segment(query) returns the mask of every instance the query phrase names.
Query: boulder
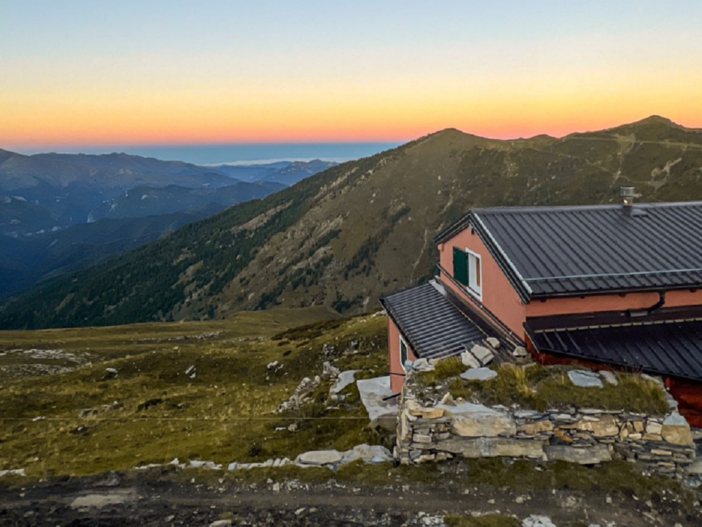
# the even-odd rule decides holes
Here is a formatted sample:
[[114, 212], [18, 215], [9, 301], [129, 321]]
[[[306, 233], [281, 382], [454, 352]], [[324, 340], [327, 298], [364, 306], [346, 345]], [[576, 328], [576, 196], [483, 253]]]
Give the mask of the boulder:
[[587, 448], [578, 448], [570, 446], [550, 446], [546, 447], [545, 452], [549, 461], [563, 461], [585, 465], [593, 465], [612, 460], [611, 453], [606, 445], [595, 445]]
[[496, 437], [502, 435], [514, 435], [516, 432], [516, 425], [509, 413], [492, 409], [483, 405], [468, 403], [464, 403], [453, 406], [446, 406], [440, 405], [438, 408], [442, 410], [451, 417], [451, 428], [454, 434], [463, 437]]
[[484, 366], [488, 364], [493, 360], [495, 356], [493, 352], [489, 349], [483, 346], [479, 345], [474, 345], [470, 350], [473, 356]]
[[498, 349], [500, 346], [500, 342], [497, 338], [493, 337], [487, 337], [486, 342], [494, 349]]
[[522, 523], [522, 527], [556, 527], [549, 517], [540, 515], [531, 515], [524, 519]]
[[461, 374], [460, 378], [471, 381], [475, 380], [478, 381], [486, 381], [497, 377], [497, 372], [486, 367], [481, 367], [479, 368], [472, 368]]
[[674, 412], [669, 415], [664, 421], [662, 425], [661, 435], [664, 440], [668, 443], [681, 446], [693, 446], [694, 444], [692, 435], [689, 424], [683, 416]]
[[464, 365], [470, 368], [477, 368], [481, 367], [481, 364], [471, 352], [467, 351], [461, 353], [461, 360]]
[[568, 372], [568, 377], [575, 387], [593, 388], [603, 388], [603, 384], [602, 381], [597, 373], [587, 370], [572, 370]]
[[310, 465], [319, 466], [336, 464], [342, 460], [341, 454], [336, 450], [321, 450], [317, 451], [311, 451], [301, 454], [296, 458], [295, 463], [301, 465]]
[[389, 376], [385, 376], [371, 379], [358, 380], [356, 383], [362, 402], [368, 413], [370, 421], [371, 428], [378, 426], [391, 430], [395, 430], [397, 426], [397, 398], [392, 398], [393, 392], [391, 388]]
[[519, 427], [518, 431], [527, 435], [536, 435], [542, 433], [548, 433], [553, 431], [554, 427], [553, 423], [549, 420], [544, 420], [525, 424]]
[[496, 437], [492, 438], [488, 437], [482, 437], [475, 439], [470, 439], [452, 438], [442, 441], [431, 447], [434, 450], [446, 452], [469, 458], [496, 457], [523, 457], [535, 459], [540, 459], [544, 456], [543, 446], [540, 442], [529, 440], [522, 440], [511, 438]]

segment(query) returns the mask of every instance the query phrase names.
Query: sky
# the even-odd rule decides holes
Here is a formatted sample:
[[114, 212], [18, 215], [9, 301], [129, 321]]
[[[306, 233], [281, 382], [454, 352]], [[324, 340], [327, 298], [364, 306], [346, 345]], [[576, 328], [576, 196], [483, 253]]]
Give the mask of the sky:
[[607, 128], [657, 114], [687, 126], [702, 128], [702, 41], [699, 37], [702, 3], [697, 0], [595, 0], [576, 2], [557, 0], [503, 0], [496, 2], [457, 0], [251, 1], [225, 0], [0, 0], [0, 148], [22, 151], [189, 145], [312, 143], [400, 143], [449, 127], [488, 137], [515, 138], [545, 133], [561, 136], [571, 132]]

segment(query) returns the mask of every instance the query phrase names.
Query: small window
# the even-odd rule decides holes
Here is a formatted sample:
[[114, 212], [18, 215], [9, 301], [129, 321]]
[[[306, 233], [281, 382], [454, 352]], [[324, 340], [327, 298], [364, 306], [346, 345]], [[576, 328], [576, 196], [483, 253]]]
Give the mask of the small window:
[[482, 300], [482, 267], [480, 255], [468, 250], [464, 251], [454, 247], [453, 261], [454, 265], [454, 278], [476, 296]]
[[402, 368], [405, 369], [405, 364], [409, 357], [408, 356], [408, 347], [406, 343], [402, 337], [400, 337], [400, 359]]

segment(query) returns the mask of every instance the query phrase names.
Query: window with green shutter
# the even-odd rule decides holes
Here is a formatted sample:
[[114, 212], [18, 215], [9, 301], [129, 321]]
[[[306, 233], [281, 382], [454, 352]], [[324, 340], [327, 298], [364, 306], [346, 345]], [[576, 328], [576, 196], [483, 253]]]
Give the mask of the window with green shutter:
[[468, 275], [468, 254], [454, 246], [453, 251], [453, 262], [454, 278], [460, 283], [466, 286], [469, 284]]

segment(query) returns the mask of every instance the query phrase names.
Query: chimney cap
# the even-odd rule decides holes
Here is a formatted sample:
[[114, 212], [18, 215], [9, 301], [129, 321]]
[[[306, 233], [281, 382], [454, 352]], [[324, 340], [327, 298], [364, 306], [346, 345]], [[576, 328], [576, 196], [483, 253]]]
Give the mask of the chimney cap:
[[621, 186], [620, 189], [620, 195], [623, 199], [623, 206], [628, 208], [633, 207], [635, 197], [640, 197], [640, 194], [636, 194], [635, 187], [631, 186]]

